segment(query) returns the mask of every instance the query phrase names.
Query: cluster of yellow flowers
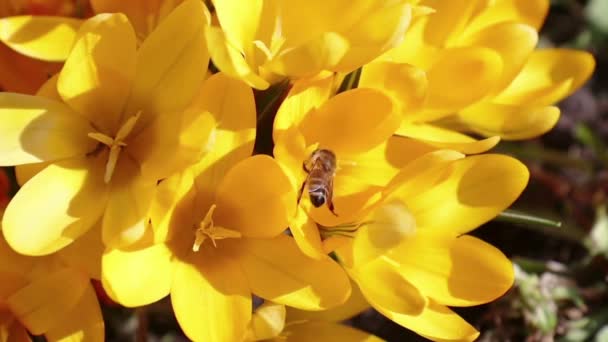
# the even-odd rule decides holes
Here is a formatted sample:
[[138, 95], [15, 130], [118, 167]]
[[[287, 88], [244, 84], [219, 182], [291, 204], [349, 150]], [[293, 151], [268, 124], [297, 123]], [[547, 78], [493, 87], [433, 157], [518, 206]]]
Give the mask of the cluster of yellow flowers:
[[[480, 333], [448, 307], [479, 305], [496, 299], [511, 287], [514, 278], [511, 262], [496, 248], [466, 233], [497, 216], [519, 196], [528, 181], [527, 167], [509, 156], [484, 153], [503, 139], [525, 139], [543, 134], [557, 122], [559, 109], [551, 105], [575, 91], [593, 73], [594, 61], [588, 53], [562, 49], [536, 49], [539, 28], [548, 9], [548, 0], [390, 0], [215, 0], [206, 3], [200, 0], [91, 0], [92, 16], [87, 20], [57, 16], [20, 15], [0, 19], [1, 48], [50, 68], [39, 90], [36, 77], [8, 75], [14, 64], [2, 56], [0, 71], [2, 87], [11, 92], [0, 92], [0, 166], [14, 166], [20, 187], [4, 211], [0, 244], [0, 341], [27, 341], [29, 334], [44, 334], [49, 341], [103, 341], [103, 318], [89, 279], [99, 279], [110, 298], [127, 308], [147, 305], [169, 295], [176, 317], [185, 334], [194, 341], [246, 341], [284, 339], [291, 341], [379, 340], [369, 334], [335, 323], [371, 306], [398, 324], [432, 340], [474, 340]], [[291, 87], [278, 106], [272, 131], [273, 155], [254, 154], [258, 103], [274, 84], [287, 84]], [[264, 305], [253, 307], [253, 295], [264, 299]]]

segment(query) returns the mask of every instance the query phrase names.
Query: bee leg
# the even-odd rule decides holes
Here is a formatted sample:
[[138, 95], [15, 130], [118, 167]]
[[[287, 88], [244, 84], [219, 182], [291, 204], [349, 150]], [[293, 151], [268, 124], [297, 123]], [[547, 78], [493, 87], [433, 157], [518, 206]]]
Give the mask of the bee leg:
[[297, 202], [298, 205], [300, 201], [306, 184], [308, 177], [307, 178], [302, 184], [298, 193]]
[[334, 206], [332, 201], [328, 201], [327, 204], [330, 211], [333, 215], [337, 217], [338, 215], [335, 211]]

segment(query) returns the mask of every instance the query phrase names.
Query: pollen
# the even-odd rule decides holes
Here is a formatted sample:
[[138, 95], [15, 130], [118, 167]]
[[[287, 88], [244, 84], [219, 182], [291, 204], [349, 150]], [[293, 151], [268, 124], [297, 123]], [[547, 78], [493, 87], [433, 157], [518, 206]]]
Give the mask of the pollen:
[[192, 249], [194, 252], [198, 252], [202, 244], [203, 244], [208, 237], [216, 248], [217, 246], [216, 240], [219, 240], [229, 238], [239, 238], [243, 235], [238, 231], [225, 228], [214, 225], [214, 222], [212, 217], [216, 207], [214, 203], [210, 208], [201, 222], [195, 232], [195, 240]]
[[106, 184], [110, 182], [120, 155], [120, 153], [123, 147], [128, 145], [123, 141], [129, 136], [141, 114], [141, 110], [133, 116], [129, 117], [119, 129], [115, 137], [113, 138], [103, 133], [95, 132], [88, 133], [89, 137], [107, 146], [110, 150], [104, 176], [104, 181]]

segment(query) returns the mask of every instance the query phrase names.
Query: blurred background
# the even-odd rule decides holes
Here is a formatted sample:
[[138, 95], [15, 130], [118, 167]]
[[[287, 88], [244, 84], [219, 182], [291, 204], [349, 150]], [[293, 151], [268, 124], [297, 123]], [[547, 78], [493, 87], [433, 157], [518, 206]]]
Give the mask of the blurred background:
[[[525, 142], [503, 142], [493, 151], [513, 155], [527, 164], [531, 173], [530, 184], [510, 212], [476, 230], [473, 234], [496, 246], [512, 259], [516, 268], [516, 286], [502, 298], [490, 304], [455, 310], [482, 332], [479, 341], [608, 341], [608, 0], [552, 0], [550, 12], [541, 33], [540, 47], [568, 47], [587, 50], [595, 56], [597, 64], [595, 73], [585, 86], [559, 104], [562, 114], [557, 126], [543, 137]], [[134, 310], [123, 308], [111, 302], [98, 286], [104, 309], [108, 341], [186, 341], [173, 316], [170, 304], [167, 300]], [[371, 309], [345, 322], [389, 341], [418, 341], [423, 339], [387, 319]], [[8, 178], [0, 176], [0, 190], [14, 188], [12, 171], [7, 168]], [[75, 10], [87, 12], [86, 1], [76, 1], [77, 7], [62, 9], [69, 13]], [[50, 71], [59, 66], [49, 65]]]

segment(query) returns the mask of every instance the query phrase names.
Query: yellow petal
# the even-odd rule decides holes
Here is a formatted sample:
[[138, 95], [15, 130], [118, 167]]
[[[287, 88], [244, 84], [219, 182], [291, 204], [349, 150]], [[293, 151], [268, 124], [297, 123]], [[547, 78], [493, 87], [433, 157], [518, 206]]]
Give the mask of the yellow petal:
[[[142, 111], [142, 116], [138, 121], [137, 126], [144, 127], [152, 117], [159, 114], [182, 110], [190, 103], [200, 88], [206, 74], [209, 57], [205, 41], [204, 32], [208, 22], [208, 12], [203, 2], [195, 0], [186, 0], [172, 11], [144, 41], [137, 52], [137, 69], [131, 94], [126, 111], [130, 115]], [[169, 42], [172, 48], [166, 47]]]
[[233, 46], [243, 53], [250, 54], [253, 47], [253, 43], [260, 24], [260, 18], [262, 14], [263, 1], [257, 0], [244, 2], [237, 0], [217, 0], [213, 2], [221, 28], [225, 33], [228, 42]]
[[178, 5], [183, 1], [181, 0], [135, 0], [127, 1], [105, 0], [91, 0], [90, 3], [95, 13], [116, 13], [120, 12], [126, 15], [133, 26], [139, 40], [145, 39], [162, 20]]
[[171, 288], [173, 267], [171, 250], [164, 244], [156, 244], [146, 248], [131, 250], [123, 250], [113, 249], [105, 252], [102, 261], [102, 283], [109, 297], [124, 306], [131, 307], [142, 306], [155, 302], [168, 295]]
[[450, 173], [446, 175], [443, 182], [430, 185], [424, 191], [413, 198], [409, 196], [410, 192], [398, 194], [413, 214], [419, 229], [435, 229], [444, 231], [456, 236], [471, 230], [493, 218], [513, 203], [526, 186], [529, 175], [526, 166], [511, 157], [487, 154], [468, 157], [454, 162]]
[[74, 42], [76, 33], [83, 20], [69, 18], [50, 16], [17, 16], [0, 19], [0, 41], [1, 41], [20, 53], [34, 58], [49, 61], [62, 61], [66, 60]]
[[49, 162], [41, 162], [43, 163], [24, 164], [15, 166], [15, 172], [17, 183], [21, 186], [34, 176], [41, 171], [51, 163]]
[[345, 302], [350, 294], [350, 284], [347, 276], [340, 266], [328, 257], [322, 260], [316, 260], [309, 258], [300, 252], [293, 239], [285, 235], [280, 235], [272, 239], [245, 239], [239, 242], [239, 249], [243, 252], [239, 256], [242, 267], [248, 279], [252, 292], [257, 295], [268, 300], [306, 310], [321, 310], [339, 305]]
[[358, 88], [372, 88], [382, 90], [394, 98], [400, 105], [399, 111], [407, 115], [407, 111], [412, 111], [418, 109], [423, 103], [425, 98], [428, 85], [426, 74], [423, 70], [408, 64], [379, 61], [367, 64], [363, 68]]
[[149, 228], [148, 225], [149, 217], [148, 212], [152, 202], [156, 188], [156, 182], [139, 178], [139, 171], [136, 164], [130, 158], [121, 158], [120, 162], [114, 175], [111, 183], [107, 205], [103, 218], [102, 225], [102, 238], [105, 245], [110, 248], [122, 248], [133, 244], [141, 239]]
[[6, 302], [11, 311], [28, 329], [32, 333], [38, 335], [47, 331], [61, 321], [77, 304], [88, 286], [90, 286], [89, 279], [83, 274], [71, 268], [59, 268], [39, 277], [35, 278], [32, 282], [9, 297]]
[[326, 253], [324, 252], [320, 234], [316, 223], [306, 212], [303, 208], [299, 206], [296, 215], [290, 223], [289, 228], [298, 246], [303, 253], [312, 258], [320, 260], [324, 259], [326, 257]]
[[143, 177], [149, 180], [157, 180], [166, 178], [179, 171], [199, 161], [207, 148], [207, 143], [216, 123], [213, 116], [195, 102], [183, 112], [177, 113], [162, 113], [154, 118], [128, 145], [129, 154], [138, 161]]
[[216, 198], [217, 209], [214, 215], [214, 219], [219, 226], [239, 231], [243, 236], [265, 238], [276, 236], [286, 229], [289, 224], [290, 217], [296, 212], [296, 193], [288, 179], [276, 161], [269, 156], [261, 155], [256, 155], [240, 162], [230, 169], [223, 178], [217, 189]]
[[269, 302], [264, 302], [261, 306], [256, 309], [253, 314], [250, 329], [253, 339], [258, 340], [266, 340], [277, 336], [284, 330], [286, 313], [285, 306]]
[[360, 67], [369, 62], [384, 52], [396, 46], [403, 41], [406, 31], [409, 26], [412, 16], [412, 6], [406, 1], [398, 1], [391, 3], [385, 3], [374, 8], [365, 15], [347, 31], [344, 34], [350, 48], [338, 64], [327, 69], [344, 72], [348, 72]]
[[[429, 85], [427, 99], [425, 106], [428, 110], [439, 111], [449, 111], [466, 106], [484, 97], [500, 78], [503, 69], [502, 62], [499, 54], [493, 50], [481, 47], [471, 47], [467, 48], [460, 48], [448, 49], [444, 51], [429, 71], [427, 76]], [[423, 120], [423, 115], [419, 114]]]
[[4, 234], [10, 246], [20, 253], [28, 255], [39, 255], [48, 254], [60, 249], [71, 243], [92, 227], [102, 214], [106, 204], [107, 189], [100, 174], [101, 162], [92, 158], [70, 159], [52, 164], [47, 167], [24, 185], [11, 201], [5, 212], [2, 225]]
[[374, 305], [377, 310], [394, 322], [423, 336], [429, 339], [439, 341], [473, 341], [479, 336], [479, 332], [472, 326], [459, 316], [448, 308], [429, 300], [429, 303], [424, 307], [423, 311], [415, 315], [400, 314], [386, 310]]
[[93, 150], [96, 144], [93, 140], [87, 137], [87, 133], [92, 129], [88, 122], [77, 115], [68, 107], [58, 102], [39, 97], [10, 93], [1, 93], [0, 98], [0, 165], [6, 166], [11, 165], [33, 163], [44, 161], [50, 161], [83, 155]]
[[229, 169], [240, 161], [252, 154], [255, 138], [256, 117], [255, 104], [252, 89], [242, 82], [231, 78], [225, 74], [220, 73], [214, 75], [205, 82], [201, 91], [201, 96], [197, 98], [198, 104], [192, 105], [210, 113], [214, 119], [214, 127], [209, 136], [205, 149], [205, 154], [199, 163], [190, 169], [196, 177], [197, 191], [201, 193], [213, 194], [222, 178], [227, 173]]
[[306, 78], [295, 81], [286, 98], [281, 104], [278, 110], [274, 121], [273, 130], [273, 137], [276, 143], [279, 134], [293, 126], [298, 126], [311, 109], [312, 110], [321, 107], [327, 101], [330, 96], [334, 79], [333, 75], [329, 76], [316, 78]]
[[469, 306], [483, 304], [491, 301], [502, 295], [512, 286], [514, 279], [513, 267], [510, 261], [496, 248], [476, 238], [465, 235], [457, 238], [432, 234], [422, 231], [404, 241], [397, 247], [388, 252], [387, 257], [401, 275], [417, 287], [424, 295], [434, 299], [438, 303], [451, 306]]
[[352, 292], [351, 295], [345, 303], [339, 306], [327, 310], [319, 311], [308, 311], [296, 309], [291, 307], [287, 307], [287, 316], [289, 322], [321, 320], [322, 321], [337, 322], [347, 320], [371, 307], [367, 301], [363, 296], [357, 284], [351, 281]]
[[13, 318], [11, 314], [5, 314], [10, 317], [5, 320], [4, 317], [0, 317], [0, 341], [5, 342], [31, 342], [32, 340], [28, 332], [24, 326]]
[[58, 78], [57, 89], [63, 100], [82, 116], [86, 118], [96, 126], [97, 130], [108, 133], [114, 133], [120, 119], [123, 108], [128, 97], [135, 71], [135, 57], [136, 39], [133, 29], [125, 16], [121, 14], [102, 14], [85, 21], [78, 33], [78, 38]]
[[339, 94], [332, 98], [317, 110], [309, 113], [304, 119], [300, 126], [308, 145], [318, 143], [320, 147], [330, 149], [339, 157], [345, 154], [355, 154], [364, 152], [380, 144], [389, 138], [399, 126], [402, 116], [396, 112], [392, 100], [379, 91], [371, 89], [354, 89]]
[[333, 70], [346, 54], [350, 47], [348, 40], [342, 35], [335, 32], [325, 32], [314, 39], [303, 44], [290, 49], [285, 50], [268, 63], [263, 67], [277, 74], [293, 77], [300, 77], [313, 76], [321, 71], [326, 69]]
[[87, 274], [90, 278], [100, 280], [101, 278], [101, 260], [105, 247], [101, 239], [101, 219], [94, 226], [94, 227], [81, 236], [73, 243], [58, 251], [57, 254], [66, 264]]
[[539, 30], [549, 9], [549, 0], [501, 0], [499, 1], [493, 1], [492, 4], [478, 15], [468, 24], [466, 32], [474, 32], [496, 23], [505, 22], [519, 22], [533, 27], [537, 30]]
[[286, 341], [291, 342], [305, 342], [309, 341], [324, 342], [329, 342], [336, 341], [337, 338], [344, 341], [369, 342], [380, 342], [384, 340], [358, 329], [336, 323], [311, 321], [309, 322], [295, 323], [286, 327], [283, 334], [287, 336]]
[[206, 30], [206, 38], [214, 65], [221, 71], [232, 77], [243, 81], [250, 86], [256, 89], [263, 90], [268, 88], [270, 84], [261, 77], [257, 75], [256, 71], [248, 64], [241, 52], [229, 43], [224, 33], [220, 28], [215, 27], [211, 27]]
[[71, 342], [87, 341], [100, 342], [105, 340], [104, 322], [96, 294], [91, 285], [89, 284], [73, 309], [64, 316], [44, 334], [48, 341]]
[[500, 54], [503, 64], [503, 69], [501, 78], [495, 86], [496, 90], [500, 91], [509, 84], [521, 69], [527, 59], [534, 49], [538, 41], [538, 34], [533, 27], [523, 24], [512, 22], [504, 22], [488, 27], [481, 31], [469, 36], [464, 36], [464, 39], [459, 43], [465, 46], [475, 46], [484, 47], [492, 49]]
[[555, 126], [560, 116], [560, 111], [558, 107], [550, 106], [513, 105], [484, 102], [465, 109], [458, 113], [458, 121], [469, 130], [485, 136], [490, 136], [497, 135], [506, 140], [520, 140], [533, 138], [545, 133]]
[[[428, 124], [415, 124], [403, 122], [396, 134], [420, 140], [438, 148], [452, 149], [467, 154], [475, 154], [485, 152], [497, 145], [501, 138], [497, 136], [490, 137], [482, 140], [478, 140], [457, 132]], [[491, 130], [485, 135], [492, 136]]]
[[417, 289], [413, 284], [399, 273], [399, 271], [383, 259], [376, 259], [360, 266], [356, 264], [356, 269], [352, 270], [352, 275], [359, 286], [364, 297], [375, 306], [391, 312], [410, 315], [415, 315], [421, 313], [428, 302], [423, 295], [422, 290]]
[[238, 266], [227, 258], [219, 255], [205, 254], [209, 249], [202, 249], [195, 257], [191, 257], [183, 262], [177, 262], [171, 292], [171, 301], [177, 320], [187, 336], [191, 339], [197, 341], [223, 342], [240, 340], [244, 335], [250, 320], [252, 307], [250, 294], [246, 279]]
[[554, 103], [573, 93], [577, 89], [590, 77], [595, 67], [595, 61], [591, 54], [583, 51], [564, 49], [545, 49], [533, 51], [523, 68], [510, 85], [495, 98], [495, 102], [506, 104], [549, 105]]

